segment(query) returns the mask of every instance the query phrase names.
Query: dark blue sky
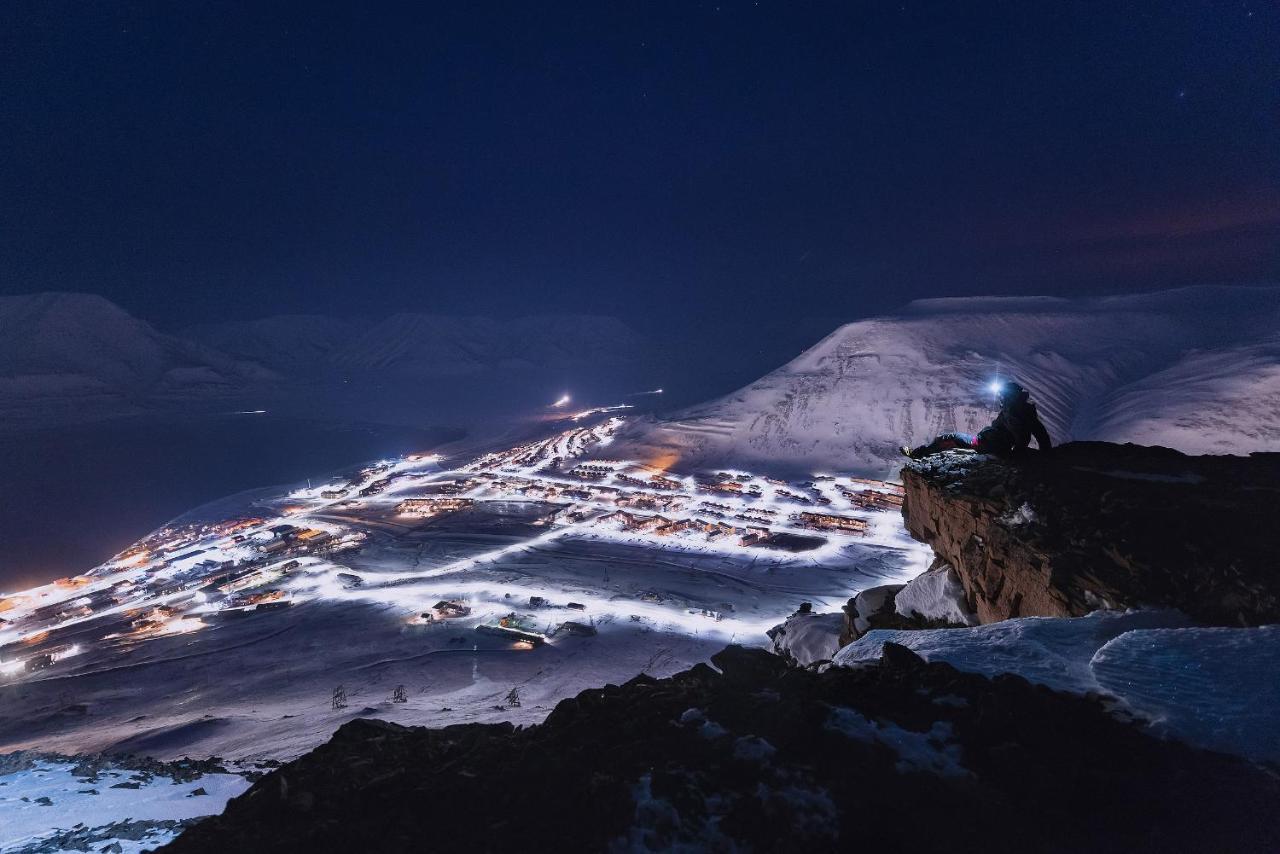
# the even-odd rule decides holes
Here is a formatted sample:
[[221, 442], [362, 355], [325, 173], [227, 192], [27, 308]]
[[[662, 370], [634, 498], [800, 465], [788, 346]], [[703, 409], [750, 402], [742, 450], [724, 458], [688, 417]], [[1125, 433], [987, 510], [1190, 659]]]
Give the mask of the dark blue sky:
[[708, 324], [852, 317], [892, 308], [915, 297], [977, 293], [1088, 293], [1280, 278], [1280, 8], [1265, 2], [1040, 3], [588, 2], [580, 3], [9, 2], [0, 5], [0, 286], [5, 294], [50, 289], [98, 292], [163, 326], [282, 312], [385, 314], [402, 310], [492, 314], [574, 311], [621, 314], [643, 329], [699, 330]]

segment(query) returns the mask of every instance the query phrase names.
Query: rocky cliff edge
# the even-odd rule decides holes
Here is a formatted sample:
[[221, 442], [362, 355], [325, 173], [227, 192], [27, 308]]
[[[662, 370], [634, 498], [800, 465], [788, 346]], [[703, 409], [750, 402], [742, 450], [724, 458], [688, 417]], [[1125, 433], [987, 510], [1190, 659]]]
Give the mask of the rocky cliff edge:
[[954, 451], [909, 464], [901, 473], [906, 492], [903, 513], [910, 534], [929, 545], [958, 575], [970, 608], [983, 624], [1021, 616], [1079, 616], [1101, 608], [1173, 607], [1209, 625], [1250, 626], [1280, 622], [1280, 566], [1276, 546], [1280, 525], [1280, 454], [1255, 454], [1249, 457], [1189, 456], [1165, 448], [1080, 442], [1009, 461]]

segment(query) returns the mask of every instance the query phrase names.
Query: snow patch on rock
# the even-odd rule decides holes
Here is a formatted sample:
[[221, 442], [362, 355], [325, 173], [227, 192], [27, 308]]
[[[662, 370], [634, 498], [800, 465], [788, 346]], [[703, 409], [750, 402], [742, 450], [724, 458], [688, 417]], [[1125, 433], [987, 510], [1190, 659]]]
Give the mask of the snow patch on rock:
[[945, 564], [929, 570], [909, 582], [896, 596], [894, 602], [895, 610], [899, 615], [910, 618], [915, 617], [965, 626], [976, 626], [979, 620], [969, 609], [966, 595], [958, 575], [952, 566]]
[[775, 653], [802, 667], [806, 667], [817, 662], [830, 661], [839, 649], [839, 640], [844, 624], [843, 613], [816, 614], [804, 612], [795, 614], [768, 632]]
[[1038, 518], [1030, 504], [1024, 501], [1020, 506], [1001, 517], [999, 521], [1004, 525], [1010, 527], [1018, 527], [1033, 524], [1037, 522]]
[[952, 743], [953, 735], [950, 722], [936, 721], [928, 732], [915, 732], [904, 729], [891, 722], [874, 721], [849, 708], [834, 707], [824, 727], [856, 740], [884, 745], [900, 756], [895, 768], [901, 773], [920, 772], [949, 776], [969, 776], [971, 772], [961, 764], [961, 747]]
[[896, 595], [906, 586], [898, 583], [870, 588], [862, 591], [853, 598], [853, 625], [856, 633], [860, 636], [868, 632], [871, 628], [870, 619], [874, 616], [893, 609]]

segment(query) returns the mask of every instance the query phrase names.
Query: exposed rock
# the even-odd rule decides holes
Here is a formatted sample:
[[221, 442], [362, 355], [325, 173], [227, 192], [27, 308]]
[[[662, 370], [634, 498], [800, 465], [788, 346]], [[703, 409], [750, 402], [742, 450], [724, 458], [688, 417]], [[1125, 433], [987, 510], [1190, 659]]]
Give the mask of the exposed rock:
[[877, 618], [888, 619], [895, 613], [894, 602], [896, 594], [905, 586], [900, 584], [891, 584], [866, 589], [851, 598], [843, 609], [845, 617], [844, 630], [840, 639], [841, 648], [864, 634], [872, 628], [881, 626], [877, 624]]
[[906, 494], [903, 512], [909, 531], [956, 569], [968, 600], [983, 624], [1018, 616], [1079, 616], [1101, 607], [1174, 607], [1202, 621], [1220, 625], [1256, 625], [1280, 621], [1280, 564], [1277, 560], [1274, 535], [1280, 522], [1280, 454], [1255, 454], [1249, 457], [1191, 457], [1168, 449], [1098, 443], [1070, 443], [1045, 454], [1029, 454], [1012, 461], [951, 451], [907, 466], [902, 473]]
[[891, 584], [862, 590], [843, 607], [843, 625], [839, 643], [841, 649], [874, 629], [918, 629], [949, 628], [965, 624], [943, 619], [923, 616], [919, 614], [904, 615], [897, 610], [896, 603], [897, 596], [909, 585]]
[[764, 651], [730, 647], [705, 664], [663, 680], [640, 676], [621, 686], [590, 690], [560, 703], [543, 724], [529, 727], [468, 724], [433, 730], [362, 720], [347, 723], [322, 747], [270, 773], [229, 804], [223, 815], [200, 822], [164, 849], [171, 852], [420, 850], [424, 845], [441, 850], [654, 850], [1137, 851], [1274, 850], [1280, 839], [1280, 780], [1244, 761], [1156, 738], [1107, 714], [1097, 700], [1061, 694], [1008, 675], [989, 679], [925, 661], [904, 647], [886, 648], [885, 662], [818, 673], [796, 670]]

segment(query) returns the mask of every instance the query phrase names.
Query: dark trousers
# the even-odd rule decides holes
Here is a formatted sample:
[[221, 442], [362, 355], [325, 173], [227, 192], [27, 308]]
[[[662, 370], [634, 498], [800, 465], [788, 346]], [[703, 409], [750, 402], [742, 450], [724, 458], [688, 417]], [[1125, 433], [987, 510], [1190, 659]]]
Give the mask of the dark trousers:
[[910, 454], [911, 458], [918, 459], [948, 450], [961, 449], [975, 450], [977, 442], [976, 437], [970, 434], [955, 432], [940, 435], [928, 444], [917, 447]]

